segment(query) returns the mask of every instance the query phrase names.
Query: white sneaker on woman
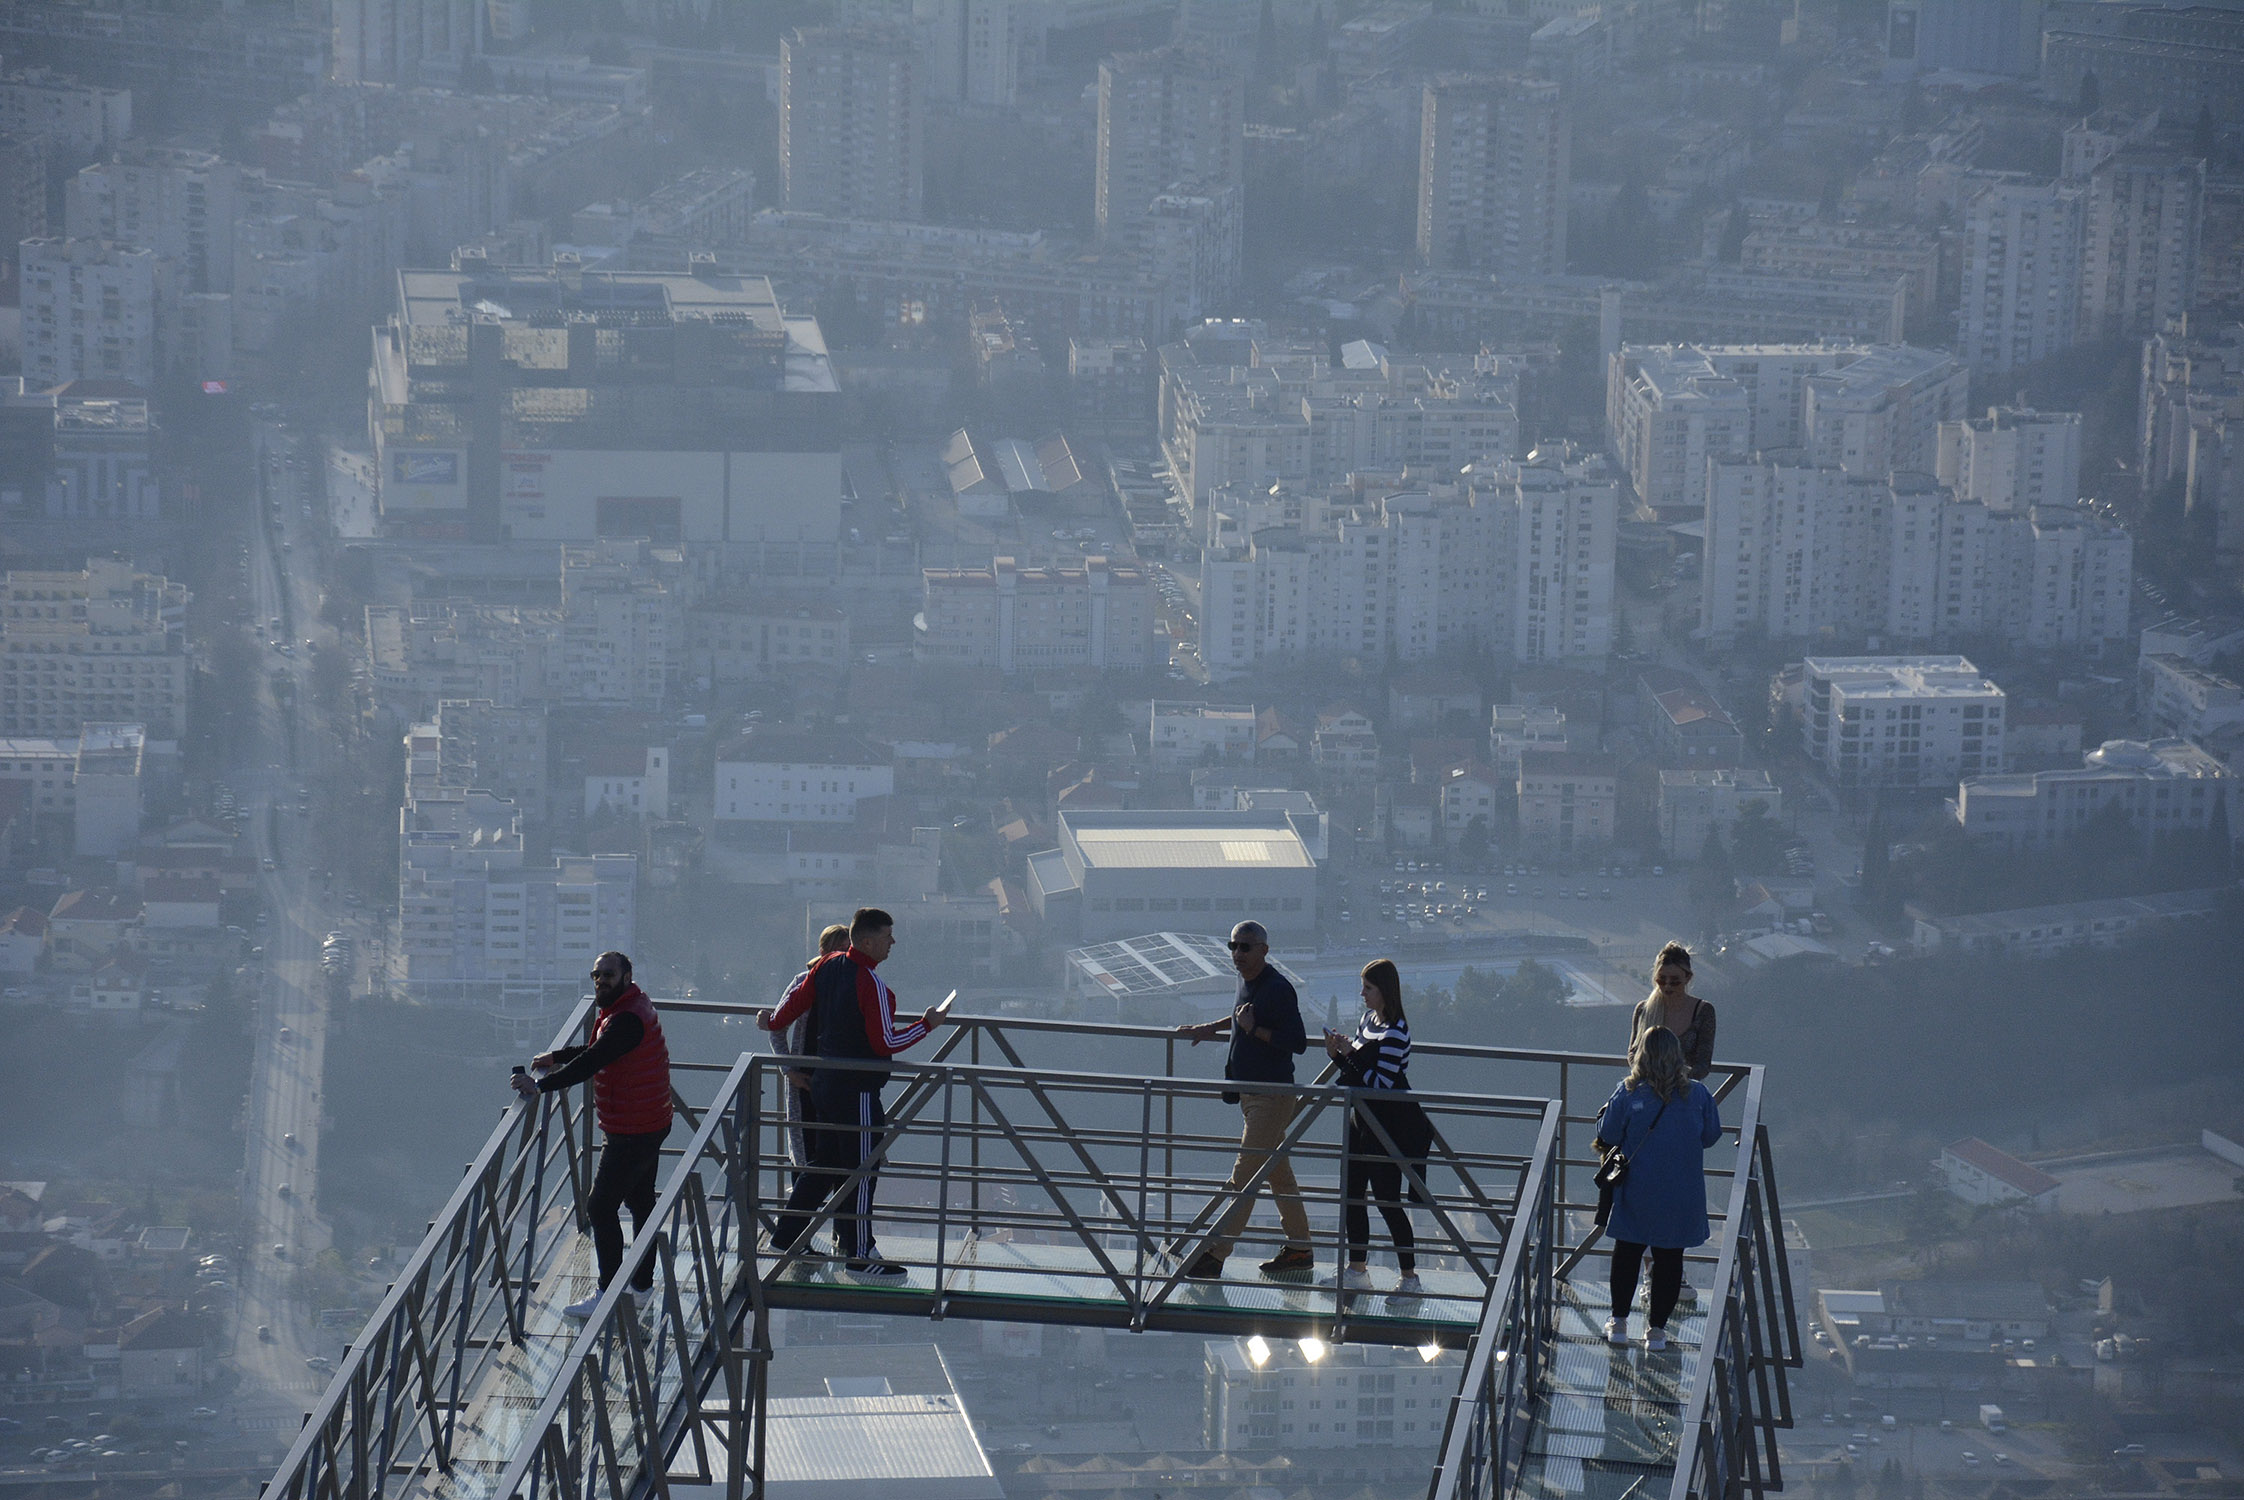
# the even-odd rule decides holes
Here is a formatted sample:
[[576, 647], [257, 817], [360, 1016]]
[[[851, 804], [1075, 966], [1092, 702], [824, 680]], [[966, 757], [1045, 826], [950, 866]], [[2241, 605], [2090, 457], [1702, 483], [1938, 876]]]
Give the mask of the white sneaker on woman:
[[1665, 1352], [1668, 1346], [1664, 1328], [1652, 1327], [1646, 1333], [1645, 1346], [1648, 1352]]
[[1607, 1343], [1615, 1345], [1626, 1345], [1629, 1341], [1626, 1316], [1618, 1316], [1608, 1317], [1604, 1325], [1604, 1332]]
[[1320, 1279], [1320, 1287], [1360, 1291], [1370, 1290], [1373, 1284], [1368, 1269], [1349, 1266], [1341, 1268], [1331, 1275]]
[[1421, 1298], [1425, 1293], [1425, 1283], [1413, 1272], [1402, 1276], [1395, 1287], [1388, 1295], [1389, 1301], [1400, 1301]]

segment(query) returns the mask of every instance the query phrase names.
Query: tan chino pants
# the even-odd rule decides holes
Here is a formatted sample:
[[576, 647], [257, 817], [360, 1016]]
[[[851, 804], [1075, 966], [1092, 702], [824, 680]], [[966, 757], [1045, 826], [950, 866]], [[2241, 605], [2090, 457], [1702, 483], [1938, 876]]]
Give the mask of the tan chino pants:
[[[1241, 1096], [1243, 1124], [1240, 1150], [1226, 1187], [1237, 1194], [1262, 1168], [1288, 1130], [1300, 1107], [1298, 1097], [1284, 1094], [1250, 1094]], [[1311, 1247], [1310, 1229], [1305, 1204], [1289, 1161], [1280, 1155], [1264, 1181], [1276, 1201], [1287, 1244], [1307, 1249]], [[1206, 1244], [1206, 1251], [1218, 1258], [1226, 1258], [1253, 1212], [1254, 1196], [1240, 1198], [1218, 1224], [1215, 1237]]]

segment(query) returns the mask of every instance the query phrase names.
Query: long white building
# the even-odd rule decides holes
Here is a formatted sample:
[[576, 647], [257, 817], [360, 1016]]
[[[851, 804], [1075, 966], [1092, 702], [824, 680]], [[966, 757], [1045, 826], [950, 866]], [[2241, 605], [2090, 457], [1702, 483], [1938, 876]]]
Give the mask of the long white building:
[[2006, 510], [1958, 497], [1930, 474], [1902, 472], [1883, 478], [1847, 472], [1792, 453], [1725, 459], [1712, 463], [1703, 557], [1700, 630], [1718, 646], [1751, 635], [1802, 642], [1883, 638], [1901, 646], [1951, 646], [1989, 639], [2027, 648], [2104, 650], [2125, 647], [2132, 576], [2132, 538], [2076, 505]]
[[1320, 657], [1429, 659], [1446, 646], [1489, 650], [1538, 664], [1604, 657], [1614, 640], [1613, 577], [1619, 506], [1619, 483], [1603, 458], [1557, 444], [1471, 474], [1465, 483], [1398, 492], [1328, 514], [1308, 506], [1299, 524], [1256, 529], [1244, 543], [1206, 549], [1202, 569], [1201, 654], [1212, 675], [1233, 676], [1266, 659]]
[[1705, 505], [1708, 461], [1756, 451], [1796, 447], [1848, 472], [1881, 475], [1897, 468], [1930, 469], [1936, 460], [1939, 423], [1964, 416], [1969, 377], [1954, 358], [1942, 352], [1902, 345], [1624, 346], [1608, 360], [1606, 435], [1639, 499], [1656, 510], [1690, 513]]
[[148, 249], [104, 240], [46, 237], [24, 240], [20, 247], [22, 366], [28, 388], [42, 389], [81, 379], [129, 382], [143, 387], [153, 385], [163, 366], [159, 342], [160, 289], [158, 257]]
[[2118, 809], [2146, 845], [2177, 833], [2202, 833], [2213, 826], [2216, 810], [2233, 813], [2237, 779], [2218, 758], [2186, 739], [2165, 738], [2148, 741], [2112, 740], [2085, 754], [2080, 768], [1963, 778], [1951, 812], [1967, 837], [2016, 850], [2045, 849], [2063, 845], [2110, 808]]
[[2002, 690], [1963, 656], [1807, 657], [1803, 664], [1802, 749], [1840, 785], [1926, 787], [2000, 770], [2003, 763], [2006, 699]]

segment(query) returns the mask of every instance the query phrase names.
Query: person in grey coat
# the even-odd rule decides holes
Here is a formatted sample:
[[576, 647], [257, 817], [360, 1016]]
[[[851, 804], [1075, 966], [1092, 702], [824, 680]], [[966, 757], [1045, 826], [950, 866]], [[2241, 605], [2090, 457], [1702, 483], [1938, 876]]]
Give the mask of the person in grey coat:
[[1601, 1156], [1617, 1148], [1627, 1156], [1628, 1170], [1614, 1191], [1606, 1232], [1611, 1237], [1612, 1313], [1604, 1328], [1609, 1343], [1628, 1343], [1628, 1322], [1646, 1249], [1653, 1259], [1645, 1347], [1654, 1353], [1666, 1349], [1666, 1324], [1680, 1296], [1685, 1252], [1710, 1238], [1703, 1153], [1721, 1137], [1722, 1127], [1716, 1102], [1705, 1086], [1690, 1077], [1681, 1044], [1664, 1026], [1641, 1032], [1631, 1049], [1631, 1068], [1603, 1110], [1595, 1141]]

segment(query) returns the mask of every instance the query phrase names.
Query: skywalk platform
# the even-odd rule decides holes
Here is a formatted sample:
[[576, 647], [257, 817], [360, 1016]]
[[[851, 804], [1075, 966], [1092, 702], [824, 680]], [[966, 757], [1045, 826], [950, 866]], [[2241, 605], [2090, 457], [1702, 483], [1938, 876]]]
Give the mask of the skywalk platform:
[[[355, 1345], [275, 1477], [276, 1500], [638, 1500], [684, 1482], [761, 1495], [772, 1317], [793, 1310], [1455, 1348], [1466, 1354], [1430, 1496], [1728, 1499], [1780, 1487], [1773, 1431], [1791, 1420], [1783, 1372], [1799, 1358], [1756, 1069], [1717, 1070], [1732, 1135], [1707, 1158], [1718, 1237], [1688, 1262], [1688, 1295], [1663, 1355], [1604, 1342], [1606, 1259], [1583, 1231], [1590, 1127], [1621, 1060], [1422, 1043], [1413, 1070], [1437, 1137], [1425, 1163], [1410, 1163], [1424, 1295], [1404, 1299], [1317, 1284], [1339, 1261], [1341, 1132], [1362, 1097], [1323, 1080], [1295, 1087], [1301, 1106], [1282, 1146], [1301, 1183], [1317, 1239], [1317, 1273], [1275, 1280], [1255, 1269], [1277, 1242], [1267, 1203], [1215, 1282], [1181, 1274], [1231, 1204], [1238, 1113], [1208, 1054], [1193, 1058], [1170, 1032], [954, 1016], [925, 1061], [898, 1065], [890, 1082], [875, 1220], [881, 1253], [908, 1270], [900, 1283], [855, 1277], [837, 1261], [769, 1248], [776, 1211], [794, 1175], [778, 1060], [765, 1053], [702, 1061], [672, 1042], [680, 1110], [656, 1211], [627, 1250], [626, 1271], [584, 1323], [560, 1312], [595, 1285], [579, 1209], [598, 1151], [588, 1100], [560, 1094], [510, 1109]], [[652, 1263], [654, 1293], [626, 1297], [628, 1272]], [[722, 1015], [733, 1007], [673, 1000], [666, 1013]], [[830, 1208], [801, 1243], [831, 1238]], [[1268, 1165], [1236, 1193], [1259, 1194]]]

